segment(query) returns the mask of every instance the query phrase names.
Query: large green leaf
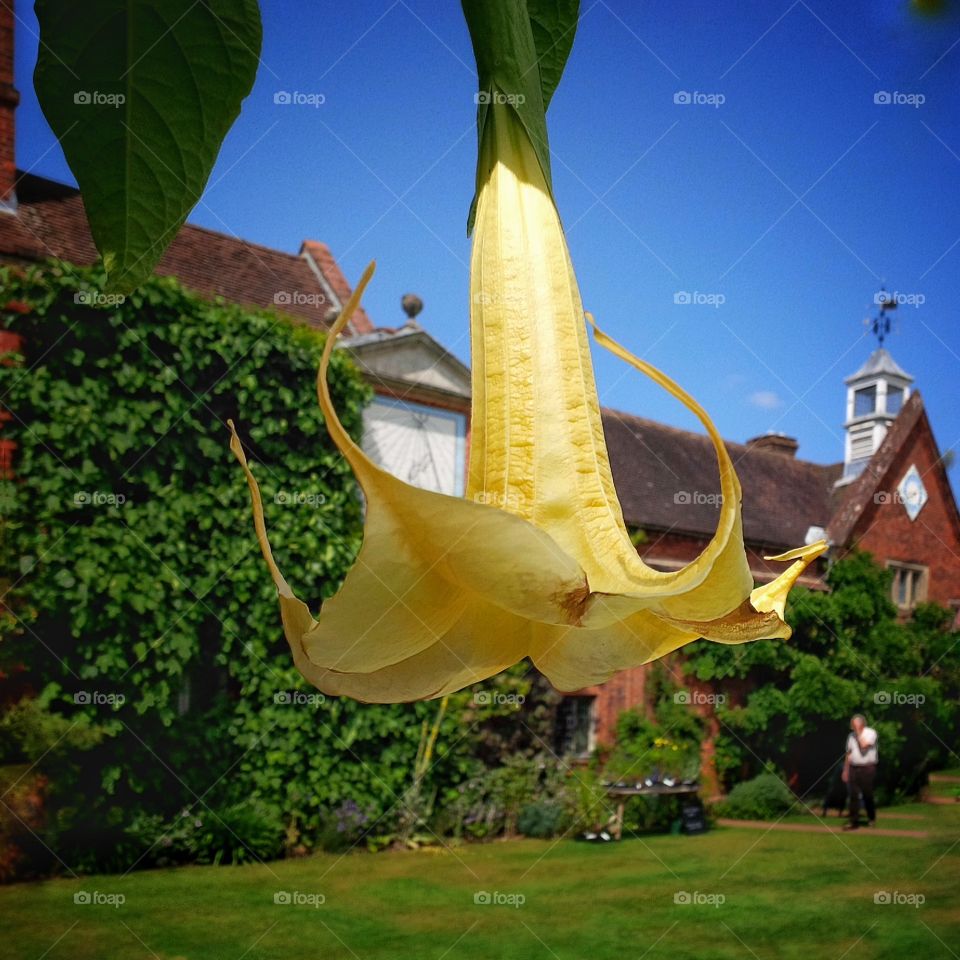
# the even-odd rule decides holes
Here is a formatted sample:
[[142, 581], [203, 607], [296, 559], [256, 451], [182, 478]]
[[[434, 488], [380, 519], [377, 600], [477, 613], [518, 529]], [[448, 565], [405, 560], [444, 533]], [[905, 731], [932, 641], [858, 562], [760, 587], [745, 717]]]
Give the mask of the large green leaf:
[[[559, 82], [571, 48], [578, 20], [579, 0], [461, 0], [473, 46], [478, 74], [478, 146], [477, 189], [487, 174], [484, 141], [490, 103], [500, 97], [515, 110], [534, 146], [547, 183], [551, 183], [550, 158], [545, 111]], [[468, 233], [472, 230], [476, 200], [475, 195], [468, 219]]]
[[540, 75], [543, 105], [547, 109], [560, 80], [572, 47], [578, 21], [580, 0], [526, 0]]
[[257, 0], [36, 0], [41, 37], [35, 84], [40, 103], [81, 189], [90, 226], [114, 290], [130, 291], [148, 276], [202, 194], [221, 145], [255, 79], [261, 43], [261, 25]]

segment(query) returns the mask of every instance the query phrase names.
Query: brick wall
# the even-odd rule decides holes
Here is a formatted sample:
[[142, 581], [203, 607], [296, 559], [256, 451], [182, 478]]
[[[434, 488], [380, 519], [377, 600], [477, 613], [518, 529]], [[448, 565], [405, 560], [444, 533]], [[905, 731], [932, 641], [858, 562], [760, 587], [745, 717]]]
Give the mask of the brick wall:
[[[13, 475], [14, 459], [16, 448], [16, 443], [4, 435], [4, 428], [12, 419], [12, 413], [0, 404], [0, 479], [10, 479]], [[3, 359], [5, 355], [22, 352], [22, 341], [19, 335], [0, 329], [0, 362], [5, 363], [12, 362], [8, 359]]]
[[588, 688], [581, 693], [596, 696], [595, 715], [595, 735], [598, 748], [609, 747], [614, 744], [617, 718], [621, 712], [639, 706], [644, 706], [646, 702], [645, 691], [646, 665], [622, 671], [600, 686]]
[[[865, 507], [854, 528], [852, 544], [870, 552], [878, 562], [897, 561], [929, 567], [927, 598], [945, 605], [960, 599], [960, 531], [948, 480], [938, 460], [939, 454], [927, 421], [924, 416], [896, 456], [879, 491]], [[912, 464], [916, 464], [929, 498], [915, 520], [911, 522], [903, 504], [896, 498], [896, 486]]]
[[19, 96], [14, 86], [14, 21], [13, 0], [0, 0], [0, 203], [9, 203], [13, 197], [16, 178], [15, 143], [15, 110], [19, 101]]

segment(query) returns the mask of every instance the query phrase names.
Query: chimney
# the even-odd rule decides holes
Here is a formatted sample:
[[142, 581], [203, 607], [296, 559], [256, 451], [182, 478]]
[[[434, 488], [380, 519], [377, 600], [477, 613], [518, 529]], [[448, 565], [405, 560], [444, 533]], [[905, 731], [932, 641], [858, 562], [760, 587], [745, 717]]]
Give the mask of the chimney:
[[791, 458], [795, 458], [799, 445], [797, 440], [782, 433], [776, 433], [772, 432], [746, 440], [746, 446], [751, 449], [755, 449]]
[[19, 102], [19, 95], [14, 85], [14, 0], [0, 0], [0, 211], [13, 212], [16, 208], [15, 112]]

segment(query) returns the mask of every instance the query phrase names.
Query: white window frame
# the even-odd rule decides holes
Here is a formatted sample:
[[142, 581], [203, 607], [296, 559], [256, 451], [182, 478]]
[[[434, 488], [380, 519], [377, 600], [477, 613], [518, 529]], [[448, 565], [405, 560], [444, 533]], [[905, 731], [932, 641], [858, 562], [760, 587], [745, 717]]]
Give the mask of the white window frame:
[[[895, 605], [902, 611], [912, 611], [918, 603], [926, 601], [929, 578], [929, 568], [924, 565], [887, 560], [886, 566], [893, 574], [891, 585], [891, 597]], [[900, 592], [899, 588], [903, 574], [910, 574], [905, 603], [901, 603], [899, 599]]]

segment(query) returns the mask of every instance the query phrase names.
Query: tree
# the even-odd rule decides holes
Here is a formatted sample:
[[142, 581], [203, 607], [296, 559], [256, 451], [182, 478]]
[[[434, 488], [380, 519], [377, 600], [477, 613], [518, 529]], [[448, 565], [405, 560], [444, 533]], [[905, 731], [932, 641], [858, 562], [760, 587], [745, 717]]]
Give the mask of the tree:
[[880, 788], [888, 796], [916, 791], [933, 765], [949, 761], [960, 716], [960, 651], [949, 611], [932, 603], [919, 606], [909, 621], [901, 622], [891, 601], [889, 573], [860, 551], [836, 562], [828, 573], [829, 593], [798, 589], [792, 594], [788, 618], [794, 626], [793, 639], [724, 647], [700, 642], [692, 647], [684, 669], [730, 695], [716, 712], [722, 728], [716, 744], [719, 773], [728, 784], [760, 772], [768, 760], [783, 768], [799, 790], [823, 793], [832, 770], [841, 761], [850, 715], [861, 711], [878, 730], [881, 744]]

